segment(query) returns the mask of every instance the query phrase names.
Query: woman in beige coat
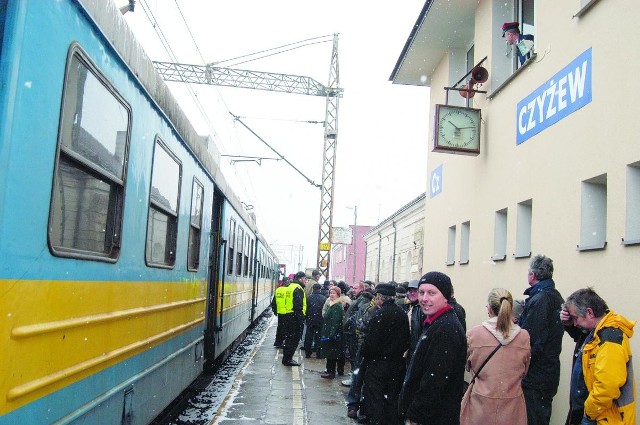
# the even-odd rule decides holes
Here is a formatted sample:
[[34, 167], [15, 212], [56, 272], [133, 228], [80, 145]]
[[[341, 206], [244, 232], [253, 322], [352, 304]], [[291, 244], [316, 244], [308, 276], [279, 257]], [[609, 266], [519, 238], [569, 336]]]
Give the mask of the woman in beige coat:
[[460, 420], [461, 425], [526, 425], [527, 421], [525, 400], [521, 387], [521, 381], [528, 369], [530, 358], [530, 342], [528, 332], [512, 322], [513, 297], [506, 289], [496, 288], [489, 293], [487, 309], [490, 318], [467, 332], [468, 349], [467, 358], [467, 369], [473, 377], [498, 344], [502, 345], [487, 362], [465, 393], [462, 402]]

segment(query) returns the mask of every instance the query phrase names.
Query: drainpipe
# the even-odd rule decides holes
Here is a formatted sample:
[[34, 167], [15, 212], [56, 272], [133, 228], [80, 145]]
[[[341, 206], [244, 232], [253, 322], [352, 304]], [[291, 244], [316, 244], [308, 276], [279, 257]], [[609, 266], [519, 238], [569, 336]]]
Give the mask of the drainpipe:
[[392, 225], [394, 229], [393, 253], [392, 262], [392, 273], [391, 280], [395, 282], [395, 271], [396, 251], [397, 231], [396, 224], [393, 220]]
[[382, 237], [380, 232], [378, 232], [379, 237], [378, 250], [377, 268], [376, 277], [376, 283], [380, 282], [380, 269], [381, 249], [381, 241]]

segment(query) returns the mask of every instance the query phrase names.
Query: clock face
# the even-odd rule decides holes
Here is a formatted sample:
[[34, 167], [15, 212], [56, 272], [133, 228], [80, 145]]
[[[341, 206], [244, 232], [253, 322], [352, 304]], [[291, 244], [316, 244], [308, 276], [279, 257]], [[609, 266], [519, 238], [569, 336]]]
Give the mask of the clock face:
[[445, 105], [436, 105], [436, 115], [434, 141], [434, 151], [479, 155], [480, 141], [480, 110], [476, 109]]

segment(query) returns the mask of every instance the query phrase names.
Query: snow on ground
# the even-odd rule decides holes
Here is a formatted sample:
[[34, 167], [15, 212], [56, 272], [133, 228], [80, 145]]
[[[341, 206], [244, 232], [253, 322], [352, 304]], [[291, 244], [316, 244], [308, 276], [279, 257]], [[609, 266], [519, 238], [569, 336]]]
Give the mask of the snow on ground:
[[238, 390], [233, 384], [239, 374], [243, 374], [245, 369], [251, 362], [252, 354], [254, 350], [264, 339], [267, 329], [275, 322], [273, 314], [267, 314], [258, 320], [255, 326], [241, 343], [231, 354], [220, 367], [213, 380], [204, 391], [189, 400], [189, 406], [169, 425], [205, 425], [210, 423], [215, 416], [227, 396], [233, 401]]

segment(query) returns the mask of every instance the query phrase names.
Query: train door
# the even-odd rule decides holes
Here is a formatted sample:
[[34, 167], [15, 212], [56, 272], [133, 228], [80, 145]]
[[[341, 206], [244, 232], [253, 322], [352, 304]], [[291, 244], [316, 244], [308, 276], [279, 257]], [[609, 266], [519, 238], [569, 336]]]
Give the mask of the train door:
[[210, 243], [208, 280], [207, 309], [207, 319], [205, 333], [205, 370], [209, 372], [215, 363], [216, 343], [216, 338], [218, 330], [217, 318], [218, 302], [218, 287], [220, 283], [220, 259], [222, 243], [222, 210], [224, 199], [223, 195], [215, 189], [214, 191], [211, 220]]
[[[252, 239], [251, 242], [251, 270], [253, 270], [252, 277], [252, 302], [251, 315], [250, 319], [253, 323], [256, 317], [256, 310], [258, 298], [258, 278], [256, 268], [257, 259], [258, 251], [258, 240], [256, 235], [256, 241], [255, 245]], [[257, 235], [256, 231], [253, 233]]]

